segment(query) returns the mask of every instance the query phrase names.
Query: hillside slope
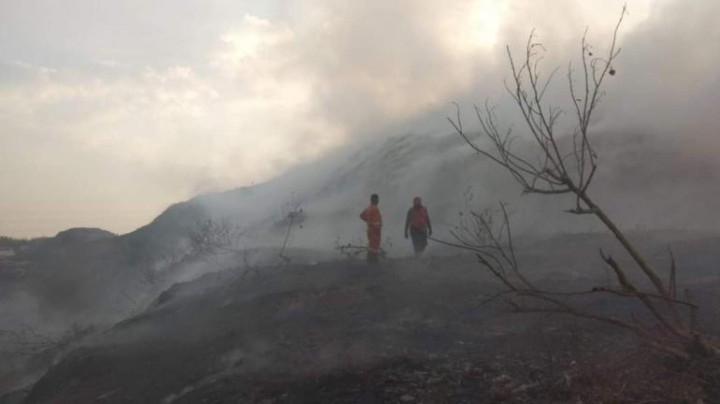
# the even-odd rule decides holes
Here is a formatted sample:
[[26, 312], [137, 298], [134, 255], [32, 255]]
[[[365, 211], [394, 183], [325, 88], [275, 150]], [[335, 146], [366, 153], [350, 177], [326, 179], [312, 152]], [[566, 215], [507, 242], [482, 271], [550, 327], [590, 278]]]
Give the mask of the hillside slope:
[[[481, 303], [501, 287], [494, 278], [479, 268], [473, 257], [461, 255], [385, 262], [379, 269], [351, 261], [284, 267], [269, 267], [256, 276], [243, 276], [239, 268], [208, 274], [192, 282], [179, 284], [162, 293], [146, 311], [84, 341], [55, 366], [35, 385], [26, 403], [129, 402], [198, 403], [267, 402], [455, 402], [574, 402], [591, 397], [600, 380], [582, 380], [563, 386], [563, 372], [574, 372], [572, 362], [585, 363], [609, 349], [615, 356], [632, 346], [625, 333], [575, 318], [513, 314], [500, 300], [493, 304]], [[608, 237], [589, 234], [520, 242], [520, 258], [530, 278], [557, 290], [585, 290], [609, 282], [595, 252], [599, 245], [613, 251], [615, 243]], [[720, 261], [716, 248], [717, 237], [690, 237], [675, 247], [683, 288], [690, 287], [703, 307], [715, 307], [720, 301], [715, 290], [720, 284], [715, 269]], [[593, 297], [582, 300], [583, 307], [623, 316], [643, 311], [629, 300]], [[660, 263], [668, 234], [644, 234], [640, 247]], [[628, 398], [637, 393], [646, 399], [673, 392], [643, 389], [640, 385], [627, 389]], [[711, 310], [702, 312], [701, 324], [718, 328], [718, 313]]]
[[[250, 236], [244, 241], [249, 245], [278, 246], [284, 235], [284, 228], [276, 226], [287, 214], [289, 204], [304, 209], [306, 220], [291, 241], [294, 246], [319, 250], [330, 249], [338, 239], [344, 242], [362, 240], [362, 223], [357, 220], [358, 213], [367, 203], [370, 193], [380, 193], [380, 205], [385, 221], [386, 246], [395, 254], [406, 254], [409, 250], [400, 244], [405, 213], [415, 195], [422, 196], [441, 235], [457, 224], [458, 212], [470, 208], [479, 209], [496, 204], [500, 200], [510, 202], [514, 211], [514, 224], [520, 233], [549, 234], [564, 231], [579, 232], [599, 230], [593, 221], [564, 214], [564, 210], [573, 206], [571, 201], [560, 198], [521, 194], [521, 190], [507, 173], [474, 152], [456, 135], [432, 136], [406, 135], [342, 150], [313, 163], [298, 167], [265, 184], [198, 196], [169, 210], [150, 225], [137, 231], [161, 235], [160, 228], [186, 226], [203, 214], [216, 219], [228, 219], [248, 230]], [[720, 194], [713, 191], [720, 178], [720, 162], [709, 154], [689, 150], [676, 140], [635, 134], [609, 133], [595, 137], [600, 169], [590, 192], [608, 213], [627, 228], [715, 230], [720, 227], [720, 215], [714, 215], [712, 207], [720, 203]], [[194, 215], [178, 214], [181, 207]], [[519, 140], [517, 148], [522, 149], [528, 145]]]
[[[458, 221], [458, 212], [492, 206], [502, 199], [510, 203], [515, 234], [545, 234], [601, 231], [593, 218], [568, 215], [563, 211], [573, 204], [559, 197], [523, 195], [507, 174], [476, 154], [456, 135], [404, 135], [339, 150], [315, 162], [298, 167], [267, 183], [199, 196], [171, 206], [150, 223], [129, 234], [80, 242], [61, 232], [56, 238], [40, 241], [41, 247], [22, 257], [23, 272], [28, 274], [29, 297], [36, 300], [39, 315], [58, 323], [111, 323], [136, 310], [177, 279], [170, 270], [185, 250], [187, 237], [201, 223], [210, 219], [233, 223], [245, 232], [238, 245], [242, 249], [277, 249], [282, 246], [288, 229], [283, 221], [291, 209], [303, 209], [303, 221], [292, 228], [287, 241], [287, 247], [315, 252], [319, 260], [337, 255], [334, 249], [337, 244], [364, 244], [364, 225], [357, 217], [372, 192], [379, 192], [384, 219], [383, 246], [393, 257], [409, 255], [412, 249], [403, 238], [403, 225], [406, 211], [413, 196], [421, 195], [429, 209], [437, 237], [445, 238]], [[714, 191], [720, 180], [720, 163], [712, 154], [688, 149], [681, 140], [619, 133], [596, 135], [600, 168], [590, 193], [625, 230], [681, 229], [713, 231], [720, 228], [720, 215], [715, 214], [715, 207], [720, 205], [720, 193]], [[183, 271], [182, 280], [217, 268], [194, 262], [191, 271]], [[276, 254], [258, 254], [259, 265], [277, 259]], [[16, 273], [15, 268], [7, 268], [7, 273]]]
[[[277, 251], [288, 233], [288, 254], [294, 264], [324, 261], [340, 256], [334, 249], [337, 244], [364, 244], [363, 223], [356, 218], [372, 192], [379, 193], [385, 222], [383, 246], [393, 258], [410, 255], [411, 247], [401, 236], [405, 212], [413, 196], [422, 195], [430, 211], [437, 237], [448, 238], [448, 232], [457, 222], [459, 212], [493, 205], [499, 200], [510, 201], [515, 234], [535, 235], [599, 231], [593, 218], [571, 216], [562, 211], [572, 203], [561, 198], [522, 195], [509, 176], [472, 152], [457, 136], [424, 136], [406, 135], [337, 151], [313, 163], [298, 167], [267, 183], [199, 196], [172, 206], [147, 225], [131, 233], [118, 236], [92, 229], [75, 230], [31, 243], [33, 248], [2, 266], [2, 306], [0, 329], [30, 328], [44, 336], [56, 338], [74, 327], [107, 326], [142, 311], [158, 294], [178, 281], [185, 281], [236, 264], [240, 257], [221, 263], [183, 257], [189, 235], [201, 223], [210, 219], [229, 222], [245, 231], [237, 248], [255, 253], [253, 267], [277, 263]], [[597, 147], [601, 167], [591, 192], [624, 229], [638, 231], [661, 228], [690, 230], [686, 233], [668, 232], [663, 242], [677, 242], [693, 236], [693, 231], [720, 229], [720, 215], [713, 214], [720, 201], [720, 193], [713, 192], [720, 178], [720, 163], [709, 153], [688, 150], [677, 140], [609, 133], [598, 138]], [[303, 209], [303, 220], [288, 230], [284, 221], [291, 209]], [[698, 249], [698, 259], [708, 265], [706, 250]], [[436, 244], [427, 253], [431, 255], [441, 252]]]

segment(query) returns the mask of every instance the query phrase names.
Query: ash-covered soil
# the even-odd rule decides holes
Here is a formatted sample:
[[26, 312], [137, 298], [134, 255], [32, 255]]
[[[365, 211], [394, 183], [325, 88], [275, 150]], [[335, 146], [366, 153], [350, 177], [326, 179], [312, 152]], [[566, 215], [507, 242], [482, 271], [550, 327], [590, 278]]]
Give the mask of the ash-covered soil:
[[[666, 399], [670, 402], [710, 402], [702, 383], [642, 349], [627, 333], [600, 323], [558, 315], [513, 313], [501, 298], [489, 303], [482, 303], [502, 286], [476, 263], [471, 255], [385, 261], [379, 268], [348, 260], [313, 265], [266, 268], [258, 274], [244, 275], [241, 269], [208, 274], [192, 282], [178, 284], [163, 293], [147, 311], [88, 339], [51, 368], [26, 397], [25, 403], [452, 403], [515, 402], [551, 403], [634, 402], [643, 399]], [[546, 265], [533, 267], [530, 276], [547, 287], [585, 289], [608, 283], [586, 254], [578, 253], [560, 266]], [[579, 302], [584, 307], [621, 315], [638, 308], [630, 301], [592, 296]], [[716, 304], [717, 277], [698, 271], [699, 299], [711, 306]], [[709, 309], [703, 323], [714, 324], [718, 314]], [[527, 250], [527, 258], [542, 253], [546, 245]], [[577, 244], [567, 249], [578, 251]]]

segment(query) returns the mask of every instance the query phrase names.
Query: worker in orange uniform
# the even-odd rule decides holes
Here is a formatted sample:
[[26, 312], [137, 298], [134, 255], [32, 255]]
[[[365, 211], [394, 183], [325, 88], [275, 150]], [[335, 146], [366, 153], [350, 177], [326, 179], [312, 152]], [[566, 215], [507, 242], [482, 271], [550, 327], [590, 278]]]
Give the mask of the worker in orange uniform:
[[404, 235], [407, 240], [408, 236], [408, 232], [411, 237], [414, 249], [415, 255], [420, 256], [426, 248], [428, 235], [432, 236], [432, 227], [427, 209], [424, 205], [423, 207], [421, 198], [416, 196], [413, 200], [413, 206], [408, 210], [405, 227]]
[[368, 248], [367, 257], [367, 262], [370, 264], [377, 264], [381, 238], [382, 217], [378, 207], [379, 197], [377, 194], [372, 194], [370, 200], [370, 205], [364, 209], [360, 215], [360, 218], [367, 223]]

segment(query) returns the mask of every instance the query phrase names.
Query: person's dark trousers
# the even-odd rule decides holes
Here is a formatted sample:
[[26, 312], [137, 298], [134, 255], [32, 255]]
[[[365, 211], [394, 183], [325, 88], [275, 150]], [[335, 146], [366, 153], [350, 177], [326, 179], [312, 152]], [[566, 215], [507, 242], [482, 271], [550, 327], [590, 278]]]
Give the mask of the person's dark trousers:
[[378, 252], [376, 252], [368, 250], [366, 259], [368, 264], [373, 265], [377, 265], [379, 262]]
[[427, 246], [427, 231], [423, 229], [419, 229], [411, 227], [410, 230], [410, 234], [412, 241], [414, 249], [416, 255], [421, 255]]

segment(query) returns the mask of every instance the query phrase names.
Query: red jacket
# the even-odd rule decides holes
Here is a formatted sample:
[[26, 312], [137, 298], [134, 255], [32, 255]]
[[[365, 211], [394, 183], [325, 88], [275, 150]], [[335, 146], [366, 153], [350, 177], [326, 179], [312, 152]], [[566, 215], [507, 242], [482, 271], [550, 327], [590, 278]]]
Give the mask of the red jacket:
[[406, 233], [410, 227], [411, 228], [424, 231], [429, 229], [432, 232], [432, 228], [428, 212], [425, 206], [420, 205], [418, 206], [414, 206], [410, 208], [407, 214], [405, 229]]

